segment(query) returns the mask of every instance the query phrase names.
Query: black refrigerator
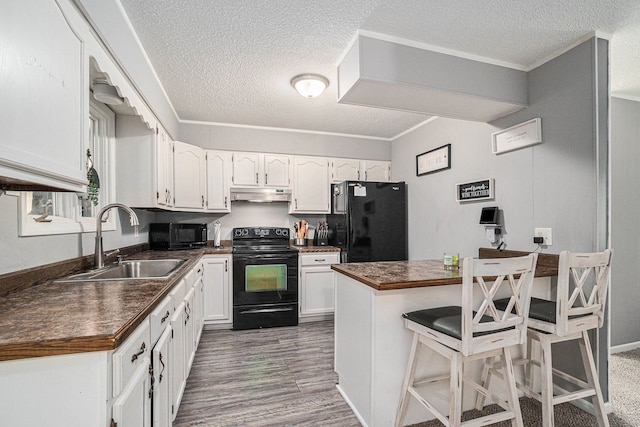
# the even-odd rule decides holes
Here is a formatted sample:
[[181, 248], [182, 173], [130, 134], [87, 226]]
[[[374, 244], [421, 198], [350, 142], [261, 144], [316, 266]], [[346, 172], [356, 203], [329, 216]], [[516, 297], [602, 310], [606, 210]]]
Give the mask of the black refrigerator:
[[327, 222], [329, 230], [329, 245], [341, 248], [341, 263], [408, 260], [407, 239], [407, 202], [405, 182], [378, 182], [346, 181], [332, 186], [332, 205], [331, 214], [327, 215]]

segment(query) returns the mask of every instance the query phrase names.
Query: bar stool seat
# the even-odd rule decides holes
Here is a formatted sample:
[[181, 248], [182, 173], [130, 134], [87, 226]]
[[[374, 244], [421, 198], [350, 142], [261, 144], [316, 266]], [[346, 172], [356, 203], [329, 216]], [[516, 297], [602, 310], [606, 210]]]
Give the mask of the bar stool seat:
[[[530, 297], [537, 258], [537, 253], [523, 257], [494, 259], [481, 259], [465, 258], [462, 267], [462, 306], [449, 306], [420, 310], [403, 314], [406, 328], [413, 332], [412, 344], [396, 418], [395, 426], [403, 426], [410, 395], [447, 426], [482, 426], [510, 420], [513, 426], [523, 426], [509, 347], [524, 342]], [[463, 375], [463, 366], [466, 362], [488, 358], [500, 357], [503, 367], [502, 371], [508, 383], [506, 398], [495, 395]], [[461, 422], [463, 383], [497, 403], [504, 411], [465, 422]], [[450, 360], [450, 375], [415, 380], [421, 345], [430, 348], [429, 356], [438, 354]], [[450, 391], [449, 414], [442, 413], [420, 393], [419, 387], [426, 384], [434, 384], [445, 381]], [[510, 294], [508, 311], [501, 313], [495, 308], [493, 299], [502, 288], [503, 293]]]
[[[527, 358], [515, 363], [525, 366], [524, 383], [518, 384], [519, 389], [542, 403], [542, 419], [544, 427], [554, 427], [554, 405], [590, 397], [599, 427], [609, 427], [588, 333], [592, 329], [602, 327], [604, 320], [604, 312], [610, 279], [610, 267], [612, 250], [608, 249], [598, 253], [572, 253], [564, 250], [559, 257], [557, 295], [555, 301], [533, 298], [531, 302], [527, 335]], [[586, 382], [552, 366], [552, 344], [577, 340], [586, 378]], [[493, 366], [494, 360], [486, 360], [483, 372], [483, 386], [488, 388], [492, 375], [501, 376]], [[534, 382], [533, 367], [540, 369], [540, 394], [533, 389]], [[507, 299], [495, 300], [496, 309], [509, 311]], [[484, 396], [478, 395], [475, 409], [481, 409], [484, 404]], [[533, 342], [537, 342], [540, 350], [537, 358], [533, 354]], [[563, 384], [554, 383], [554, 376], [563, 380]], [[567, 384], [572, 384], [571, 390], [566, 390]]]

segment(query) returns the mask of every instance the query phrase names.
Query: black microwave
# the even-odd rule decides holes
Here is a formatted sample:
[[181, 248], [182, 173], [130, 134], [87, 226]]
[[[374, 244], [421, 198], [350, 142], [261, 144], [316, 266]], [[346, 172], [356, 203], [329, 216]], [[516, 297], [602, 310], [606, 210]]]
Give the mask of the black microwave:
[[206, 245], [207, 241], [207, 224], [185, 223], [151, 223], [149, 230], [149, 244], [151, 250], [172, 250], [187, 249]]

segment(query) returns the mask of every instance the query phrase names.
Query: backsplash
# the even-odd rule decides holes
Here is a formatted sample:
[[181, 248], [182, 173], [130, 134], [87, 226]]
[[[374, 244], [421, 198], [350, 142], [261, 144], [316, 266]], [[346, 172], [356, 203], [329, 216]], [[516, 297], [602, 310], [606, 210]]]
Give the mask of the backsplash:
[[317, 223], [326, 219], [325, 215], [313, 215], [307, 214], [300, 216], [295, 216], [288, 213], [288, 203], [272, 203], [262, 204], [254, 203], [234, 202], [230, 214], [208, 214], [173, 212], [159, 212], [156, 217], [156, 222], [196, 222], [207, 223], [209, 230], [209, 240], [213, 240], [213, 223], [220, 220], [221, 226], [221, 240], [231, 240], [231, 233], [233, 228], [237, 227], [258, 226], [281, 227], [288, 227], [293, 233], [293, 224], [298, 221], [303, 220], [307, 221], [311, 226], [316, 227]]

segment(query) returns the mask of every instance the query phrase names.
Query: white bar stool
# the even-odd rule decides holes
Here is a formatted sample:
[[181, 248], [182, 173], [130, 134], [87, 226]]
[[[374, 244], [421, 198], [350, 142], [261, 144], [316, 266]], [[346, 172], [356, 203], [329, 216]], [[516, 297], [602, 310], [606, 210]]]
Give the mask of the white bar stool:
[[[414, 332], [408, 365], [406, 371], [395, 426], [401, 426], [406, 414], [408, 399], [411, 395], [446, 426], [483, 426], [511, 419], [513, 426], [523, 426], [509, 346], [524, 343], [531, 291], [537, 258], [537, 253], [523, 257], [494, 259], [482, 259], [464, 258], [462, 270], [462, 306], [452, 306], [421, 310], [403, 314], [406, 327]], [[463, 364], [469, 361], [501, 355], [504, 375], [509, 387], [506, 401], [495, 395], [463, 375]], [[463, 382], [501, 406], [505, 411], [462, 423], [462, 388]], [[420, 344], [425, 345], [438, 354], [450, 360], [450, 375], [416, 381], [415, 376]], [[448, 415], [443, 414], [418, 391], [418, 387], [425, 384], [431, 384], [445, 380], [450, 390], [450, 402]], [[507, 312], [499, 313], [494, 304], [493, 299], [503, 284], [509, 289], [510, 295]], [[474, 298], [474, 290], [482, 293], [481, 298]]]
[[[556, 302], [532, 297], [529, 315], [527, 355], [525, 362], [525, 384], [519, 384], [519, 388], [542, 403], [542, 418], [544, 427], [554, 427], [554, 405], [590, 397], [599, 427], [609, 427], [600, 386], [588, 335], [589, 330], [603, 327], [605, 306], [610, 280], [610, 267], [612, 250], [608, 249], [603, 252], [595, 253], [572, 253], [568, 251], [561, 252], [559, 259]], [[552, 367], [552, 344], [577, 339], [587, 382]], [[483, 374], [483, 386], [488, 387], [492, 374], [496, 374], [496, 369], [488, 369], [492, 362], [487, 360]], [[533, 367], [538, 367], [540, 372], [541, 393], [533, 391]], [[575, 386], [568, 390], [553, 381], [553, 375]], [[534, 341], [539, 343], [540, 353], [538, 360], [532, 358]], [[508, 310], [508, 300], [497, 300], [496, 307], [502, 310]], [[476, 408], [482, 408], [485, 397], [478, 395]]]

